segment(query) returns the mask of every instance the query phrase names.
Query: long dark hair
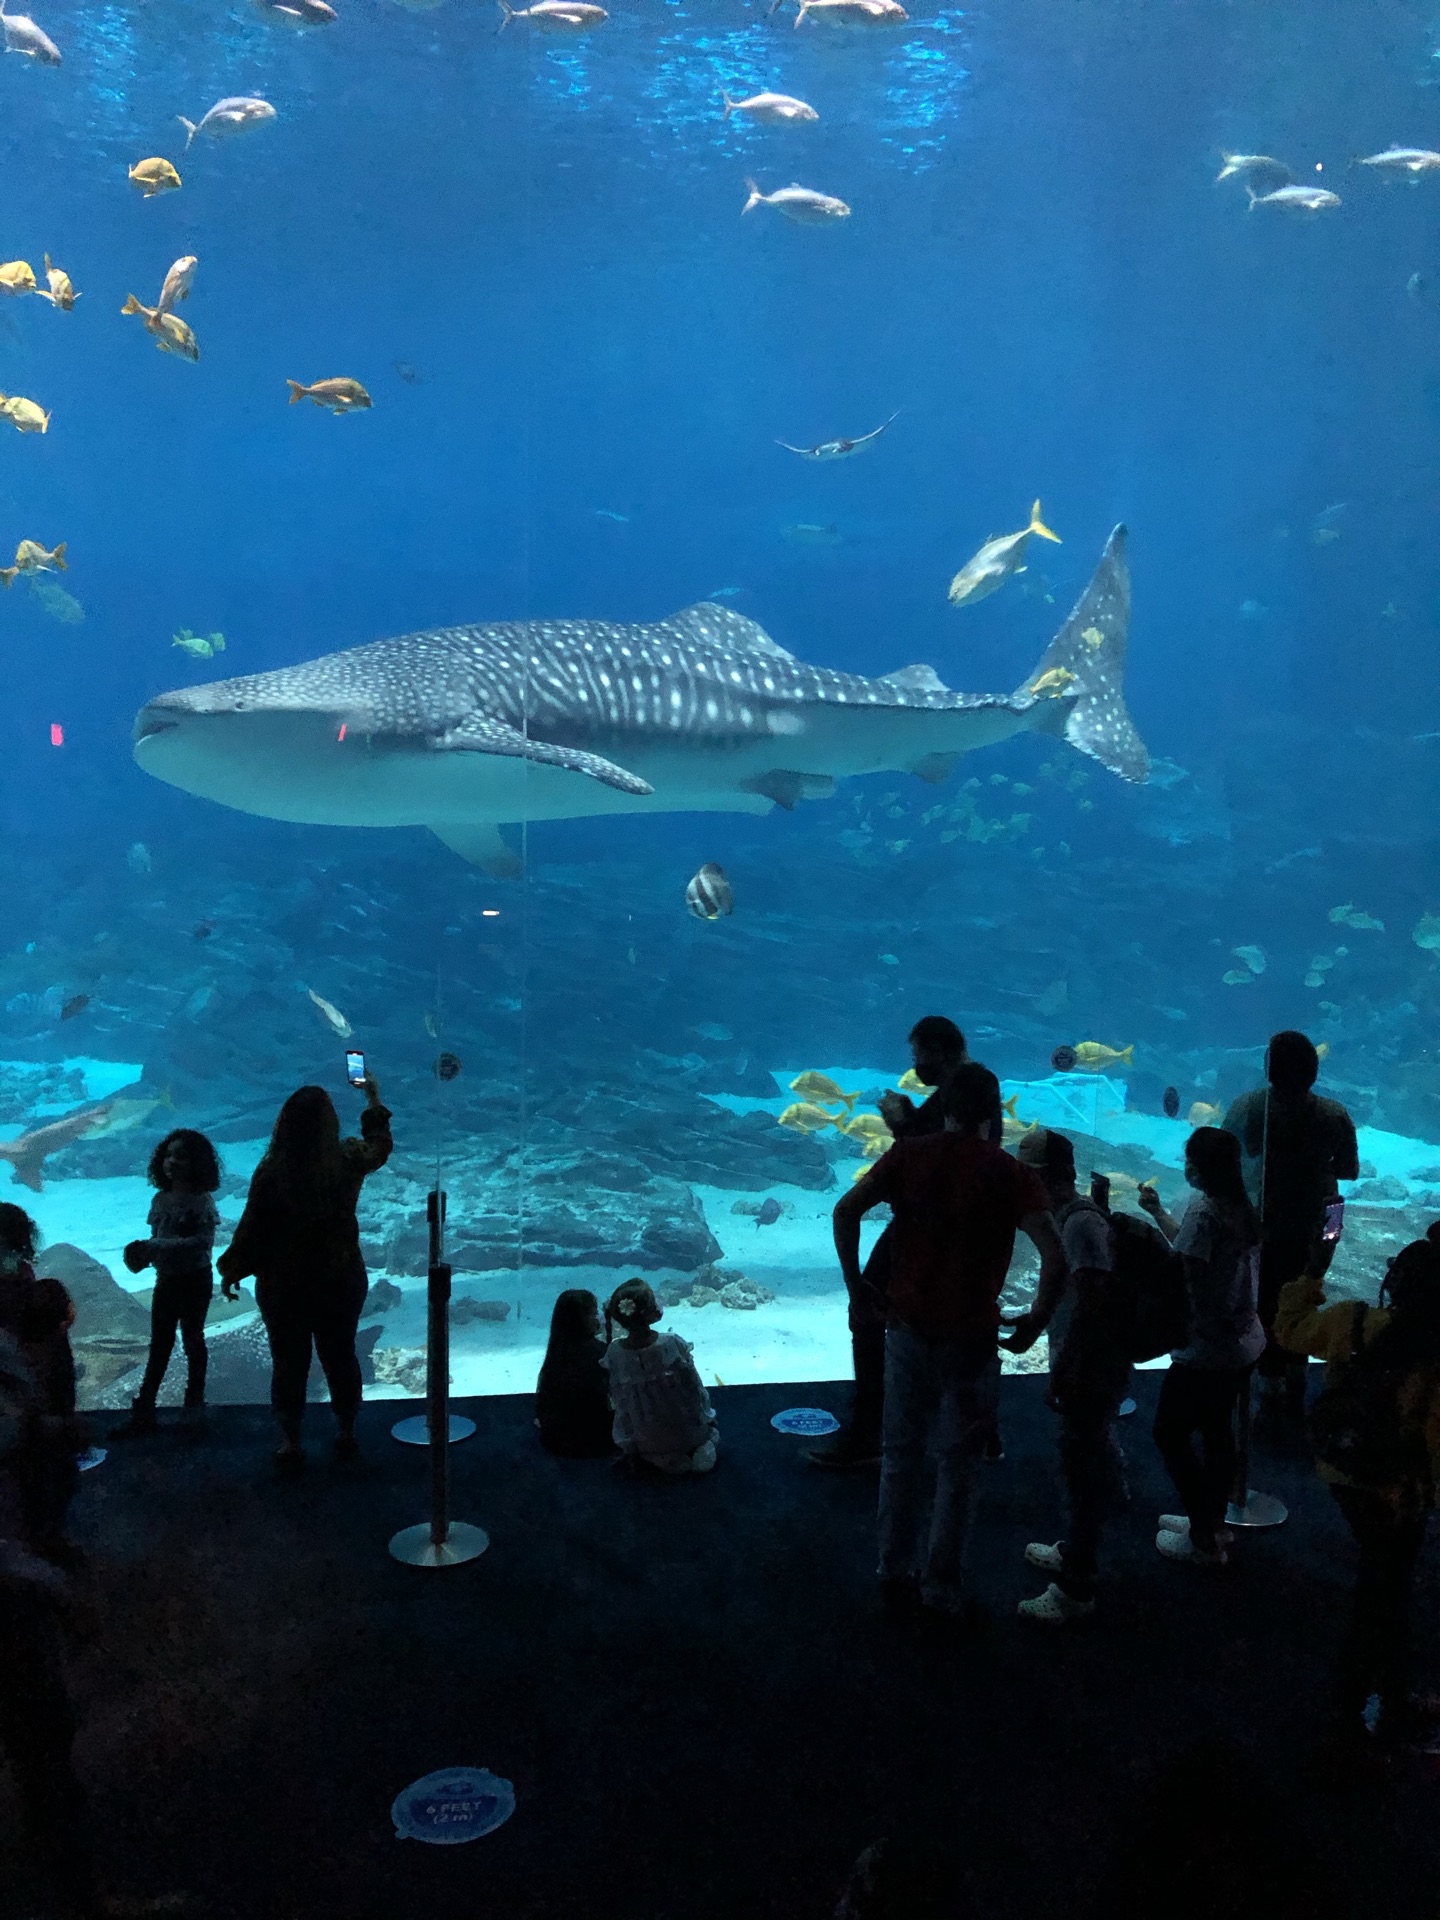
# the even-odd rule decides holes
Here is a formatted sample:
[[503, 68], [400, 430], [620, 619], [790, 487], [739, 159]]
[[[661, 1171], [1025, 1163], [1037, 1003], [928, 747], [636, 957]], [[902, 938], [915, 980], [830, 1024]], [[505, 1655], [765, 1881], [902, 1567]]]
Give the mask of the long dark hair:
[[317, 1085], [306, 1085], [292, 1093], [279, 1110], [267, 1149], [256, 1171], [290, 1196], [299, 1197], [302, 1192], [327, 1189], [335, 1183], [343, 1168], [339, 1118], [328, 1091]]
[[1440, 1361], [1440, 1222], [1431, 1224], [1424, 1239], [1408, 1244], [1388, 1264], [1386, 1276], [1380, 1288], [1380, 1305], [1389, 1307], [1392, 1319], [1374, 1344], [1414, 1358], [1418, 1362]]
[[552, 1310], [548, 1342], [542, 1369], [571, 1349], [596, 1336], [594, 1323], [599, 1317], [599, 1305], [596, 1295], [587, 1289], [567, 1289], [558, 1294]]
[[215, 1148], [204, 1134], [194, 1129], [180, 1128], [171, 1131], [155, 1147], [149, 1163], [147, 1175], [149, 1183], [159, 1191], [168, 1191], [171, 1183], [165, 1173], [164, 1163], [172, 1147], [182, 1147], [189, 1161], [193, 1184], [203, 1192], [214, 1193], [221, 1183], [221, 1168]]
[[1237, 1137], [1223, 1129], [1208, 1126], [1196, 1129], [1188, 1138], [1185, 1149], [1185, 1163], [1195, 1171], [1197, 1189], [1209, 1198], [1228, 1204], [1238, 1212], [1255, 1240], [1260, 1237], [1259, 1220], [1244, 1185], [1240, 1143]]
[[3, 1202], [0, 1206], [0, 1249], [19, 1254], [23, 1259], [33, 1260], [36, 1249], [37, 1231], [36, 1224], [22, 1208], [13, 1203]]

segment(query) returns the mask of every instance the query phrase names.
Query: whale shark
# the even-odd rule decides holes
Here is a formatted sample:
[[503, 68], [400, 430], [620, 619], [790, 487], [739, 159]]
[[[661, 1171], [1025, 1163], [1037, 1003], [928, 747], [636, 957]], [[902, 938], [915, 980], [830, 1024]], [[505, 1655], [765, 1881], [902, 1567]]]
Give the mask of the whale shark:
[[141, 769], [190, 793], [256, 815], [300, 823], [375, 827], [426, 826], [460, 855], [498, 874], [518, 872], [518, 860], [499, 834], [502, 824], [622, 813], [690, 811], [764, 812], [830, 794], [843, 777], [894, 769], [941, 783], [962, 756], [1030, 729], [1055, 734], [1129, 782], [1148, 778], [1149, 756], [1125, 706], [1123, 682], [1131, 599], [1124, 526], [1115, 528], [1086, 590], [1026, 681], [1008, 696], [955, 692], [928, 666], [910, 666], [873, 678], [807, 665], [780, 646], [756, 622], [726, 606], [705, 602], [648, 625], [560, 619], [455, 626], [384, 639], [290, 666], [162, 693], [141, 708], [134, 725], [134, 756]]

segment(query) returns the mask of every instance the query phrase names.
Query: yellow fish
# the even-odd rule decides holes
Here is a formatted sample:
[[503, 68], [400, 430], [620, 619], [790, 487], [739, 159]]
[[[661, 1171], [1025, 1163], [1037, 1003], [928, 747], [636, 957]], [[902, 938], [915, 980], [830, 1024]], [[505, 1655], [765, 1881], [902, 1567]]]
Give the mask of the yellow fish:
[[1323, 1061], [1328, 1055], [1330, 1051], [1330, 1043], [1321, 1041], [1316, 1048], [1317, 1057]]
[[1061, 541], [1043, 522], [1040, 516], [1040, 502], [1037, 498], [1033, 505], [1030, 520], [1026, 527], [1015, 533], [989, 539], [952, 580], [948, 593], [949, 602], [958, 606], [973, 604], [995, 592], [1011, 575], [1024, 571], [1023, 559], [1030, 537], [1036, 534], [1057, 544]]
[[1017, 1119], [1018, 1094], [1014, 1094], [1009, 1099], [1002, 1102], [1002, 1113], [1012, 1119]]
[[847, 1121], [836, 1121], [837, 1129], [863, 1145], [867, 1151], [874, 1149], [877, 1153], [886, 1150], [893, 1142], [893, 1134], [884, 1121], [878, 1115], [862, 1114], [853, 1117]]
[[13, 295], [35, 291], [37, 283], [33, 270], [23, 259], [0, 264], [0, 292]]
[[24, 397], [0, 395], [0, 413], [9, 418], [19, 431], [25, 433], [47, 433], [51, 415], [36, 403]]
[[167, 191], [179, 189], [182, 184], [181, 178], [174, 166], [167, 159], [152, 156], [139, 162], [128, 171], [128, 179], [140, 188], [145, 197], [152, 197]]
[[1117, 1050], [1098, 1042], [1084, 1041], [1075, 1046], [1076, 1065], [1086, 1070], [1095, 1071], [1115, 1063], [1133, 1065], [1133, 1045]]
[[67, 542], [58, 543], [54, 551], [47, 551], [39, 543], [27, 539], [19, 541], [13, 566], [0, 568], [0, 578], [8, 590], [17, 574], [46, 570], [68, 570], [64, 556]]
[[920, 1080], [913, 1068], [907, 1070], [898, 1083], [898, 1087], [901, 1092], [908, 1094], [916, 1094], [926, 1097], [935, 1090]]
[[1080, 637], [1088, 649], [1092, 651], [1098, 650], [1104, 644], [1104, 634], [1098, 627], [1091, 625], [1082, 630]]
[[1220, 1105], [1197, 1101], [1192, 1104], [1187, 1116], [1187, 1124], [1193, 1128], [1218, 1126], [1224, 1118], [1224, 1109]]
[[308, 386], [293, 380], [286, 380], [290, 390], [289, 404], [293, 405], [306, 398], [337, 415], [371, 408], [371, 396], [359, 381], [346, 377], [337, 377], [320, 380]]
[[789, 1083], [789, 1090], [799, 1095], [802, 1101], [812, 1101], [824, 1104], [844, 1104], [848, 1111], [853, 1111], [854, 1103], [859, 1097], [859, 1092], [846, 1094], [834, 1080], [823, 1074], [808, 1070], [799, 1075]]
[[64, 270], [53, 266], [48, 253], [44, 255], [44, 266], [49, 290], [37, 289], [38, 297], [49, 300], [53, 306], [66, 311], [72, 310], [76, 299], [80, 296], [74, 288], [69, 276]]
[[1002, 1144], [1008, 1148], [1036, 1129], [1037, 1122], [1022, 1122], [1015, 1118], [1007, 1116], [1002, 1120]]
[[140, 314], [146, 328], [155, 338], [158, 349], [197, 362], [200, 355], [195, 335], [187, 323], [174, 314], [158, 307], [148, 308], [130, 293], [120, 311], [123, 315]]
[[1065, 668], [1056, 666], [1044, 673], [1029, 685], [1028, 691], [1034, 696], [1060, 694], [1070, 685], [1076, 682], [1077, 676]]
[[804, 1134], [819, 1132], [827, 1126], [838, 1123], [820, 1107], [811, 1103], [794, 1103], [785, 1109], [778, 1118], [778, 1124]]

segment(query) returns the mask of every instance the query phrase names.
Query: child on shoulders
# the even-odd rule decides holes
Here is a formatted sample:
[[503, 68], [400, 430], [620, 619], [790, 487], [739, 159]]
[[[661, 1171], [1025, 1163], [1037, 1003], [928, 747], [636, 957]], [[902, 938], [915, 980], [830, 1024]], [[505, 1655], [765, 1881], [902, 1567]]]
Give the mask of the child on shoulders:
[[607, 1327], [621, 1329], [621, 1338], [612, 1338], [601, 1364], [608, 1375], [611, 1404], [614, 1410], [613, 1437], [625, 1461], [645, 1464], [669, 1475], [709, 1472], [717, 1461], [718, 1427], [708, 1393], [695, 1366], [690, 1343], [675, 1333], [654, 1331], [662, 1313], [651, 1287], [641, 1278], [624, 1281], [606, 1305]]

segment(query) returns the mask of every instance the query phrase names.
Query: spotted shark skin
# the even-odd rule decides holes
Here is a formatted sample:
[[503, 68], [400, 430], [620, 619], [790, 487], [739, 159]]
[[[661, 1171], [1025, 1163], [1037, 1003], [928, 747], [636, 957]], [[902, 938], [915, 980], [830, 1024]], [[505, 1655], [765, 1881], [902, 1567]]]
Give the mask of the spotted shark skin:
[[1129, 781], [1148, 777], [1148, 755], [1124, 705], [1123, 676], [1131, 608], [1124, 529], [1117, 527], [1082, 598], [1025, 684], [1009, 696], [957, 693], [923, 665], [872, 678], [807, 665], [778, 646], [755, 622], [727, 607], [705, 602], [650, 625], [561, 620], [450, 627], [382, 640], [289, 667], [161, 694], [139, 711], [134, 728], [134, 755], [141, 768], [190, 792], [257, 815], [320, 824], [429, 827], [456, 850], [496, 870], [514, 869], [497, 832], [501, 823], [638, 811], [765, 811], [831, 792], [838, 777], [888, 769], [943, 780], [961, 755], [1031, 728], [1058, 734]]

